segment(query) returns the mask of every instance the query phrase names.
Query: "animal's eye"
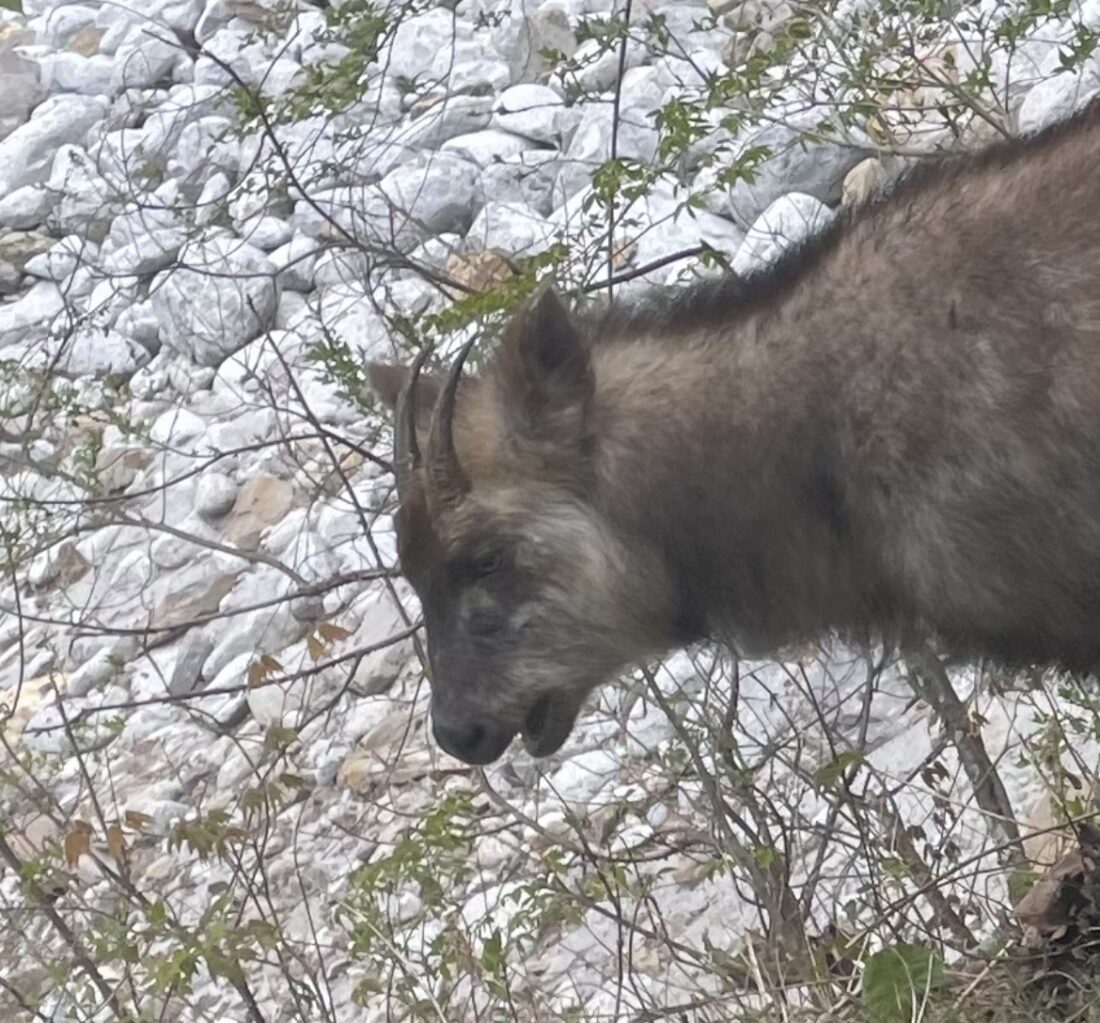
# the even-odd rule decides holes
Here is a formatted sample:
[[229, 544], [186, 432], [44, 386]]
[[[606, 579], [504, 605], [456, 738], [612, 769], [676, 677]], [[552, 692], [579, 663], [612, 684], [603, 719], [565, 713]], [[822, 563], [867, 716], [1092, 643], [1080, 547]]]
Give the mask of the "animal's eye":
[[503, 551], [499, 548], [490, 548], [476, 554], [472, 561], [472, 566], [475, 572], [479, 577], [489, 575], [495, 572], [502, 566], [504, 559]]

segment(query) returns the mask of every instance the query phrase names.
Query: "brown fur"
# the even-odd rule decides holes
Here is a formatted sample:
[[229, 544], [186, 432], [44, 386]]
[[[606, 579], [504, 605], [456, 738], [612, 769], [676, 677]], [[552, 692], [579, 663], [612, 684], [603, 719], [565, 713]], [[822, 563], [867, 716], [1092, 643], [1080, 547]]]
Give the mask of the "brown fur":
[[[1100, 660], [1100, 155], [1100, 106], [1028, 140], [928, 165], [880, 201], [839, 218], [829, 230], [761, 275], [703, 285], [670, 301], [576, 323], [547, 295], [520, 316], [484, 376], [462, 382], [455, 422], [457, 453], [471, 485], [463, 507], [405, 532], [403, 548], [433, 547], [419, 582], [431, 642], [434, 618], [445, 621], [433, 646], [434, 691], [456, 720], [496, 730], [469, 759], [492, 758], [526, 722], [538, 753], [560, 744], [585, 692], [632, 661], [689, 640], [715, 635], [754, 655], [827, 632], [905, 639], [933, 634], [962, 651], [1007, 661], [1093, 668]], [[506, 617], [517, 607], [539, 627], [510, 623], [487, 645], [462, 638], [461, 607], [485, 582], [440, 584], [441, 568], [474, 537], [490, 544], [503, 535], [526, 567], [494, 605]], [[584, 525], [555, 533], [555, 515]]]

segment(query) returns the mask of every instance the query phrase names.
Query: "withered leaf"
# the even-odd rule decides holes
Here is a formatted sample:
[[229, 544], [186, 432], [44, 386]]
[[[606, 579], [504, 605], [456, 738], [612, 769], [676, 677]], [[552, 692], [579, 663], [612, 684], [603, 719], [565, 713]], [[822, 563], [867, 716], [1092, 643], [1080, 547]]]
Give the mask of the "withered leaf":
[[108, 849], [111, 854], [116, 860], [121, 861], [125, 858], [126, 848], [126, 843], [124, 834], [121, 827], [117, 824], [113, 824], [107, 827], [107, 841]]
[[76, 821], [66, 836], [64, 846], [65, 857], [67, 865], [71, 867], [77, 866], [81, 856], [90, 853], [92, 828], [86, 823], [81, 821]]
[[147, 814], [134, 810], [127, 809], [124, 813], [124, 821], [127, 826], [136, 831], [144, 831], [149, 824], [152, 823], [153, 818]]
[[331, 643], [340, 641], [348, 638], [352, 635], [351, 631], [334, 623], [324, 622], [318, 625], [318, 632], [322, 638]]

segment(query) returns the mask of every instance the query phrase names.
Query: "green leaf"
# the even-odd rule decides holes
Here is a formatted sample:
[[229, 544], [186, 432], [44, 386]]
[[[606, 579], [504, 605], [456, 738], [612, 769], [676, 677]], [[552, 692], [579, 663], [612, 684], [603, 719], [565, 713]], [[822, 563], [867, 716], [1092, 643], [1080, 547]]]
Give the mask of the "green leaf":
[[752, 855], [758, 865], [763, 869], [767, 869], [774, 865], [777, 859], [777, 853], [774, 847], [755, 845], [751, 847]]
[[1035, 884], [1038, 879], [1033, 872], [1016, 870], [1010, 873], [1008, 879], [1008, 885], [1009, 897], [1014, 904], [1019, 902]]
[[238, 960], [217, 948], [209, 948], [204, 954], [205, 962], [212, 978], [224, 978], [237, 985], [243, 984], [245, 980], [244, 972]]
[[862, 753], [857, 751], [846, 751], [837, 755], [833, 760], [819, 768], [815, 773], [813, 781], [816, 787], [820, 789], [826, 789], [834, 787], [843, 779], [849, 768], [864, 763], [866, 759]]
[[482, 965], [486, 972], [493, 976], [501, 974], [504, 959], [503, 950], [503, 939], [499, 929], [494, 929], [492, 935], [484, 942], [482, 954]]
[[905, 943], [899, 943], [874, 954], [865, 962], [862, 980], [862, 998], [870, 1016], [878, 1023], [912, 1023], [922, 1017], [921, 1007], [928, 992], [936, 990], [945, 983], [942, 959], [933, 950]]

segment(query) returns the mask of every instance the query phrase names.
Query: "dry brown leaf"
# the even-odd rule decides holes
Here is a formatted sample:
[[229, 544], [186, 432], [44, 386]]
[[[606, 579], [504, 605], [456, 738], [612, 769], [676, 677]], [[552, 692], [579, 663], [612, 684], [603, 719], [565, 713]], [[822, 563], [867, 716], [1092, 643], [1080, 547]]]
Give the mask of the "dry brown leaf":
[[78, 820], [73, 826], [66, 836], [64, 844], [64, 850], [67, 865], [71, 867], [77, 866], [81, 856], [90, 853], [92, 828], [86, 823]]
[[124, 821], [127, 826], [136, 831], [144, 831], [147, 826], [152, 823], [153, 817], [138, 811], [128, 809], [124, 813]]
[[261, 662], [255, 662], [249, 666], [247, 674], [247, 679], [249, 687], [254, 687], [260, 684], [263, 680], [267, 672]]
[[126, 845], [124, 834], [121, 827], [117, 824], [113, 824], [107, 827], [107, 841], [108, 849], [111, 854], [116, 860], [121, 861], [125, 859]]
[[307, 647], [309, 654], [314, 662], [318, 662], [324, 657], [325, 651], [325, 644], [316, 634], [310, 634], [307, 638]]
[[337, 642], [348, 638], [352, 635], [351, 631], [341, 626], [331, 623], [325, 622], [318, 625], [318, 632], [322, 638], [329, 642]]

